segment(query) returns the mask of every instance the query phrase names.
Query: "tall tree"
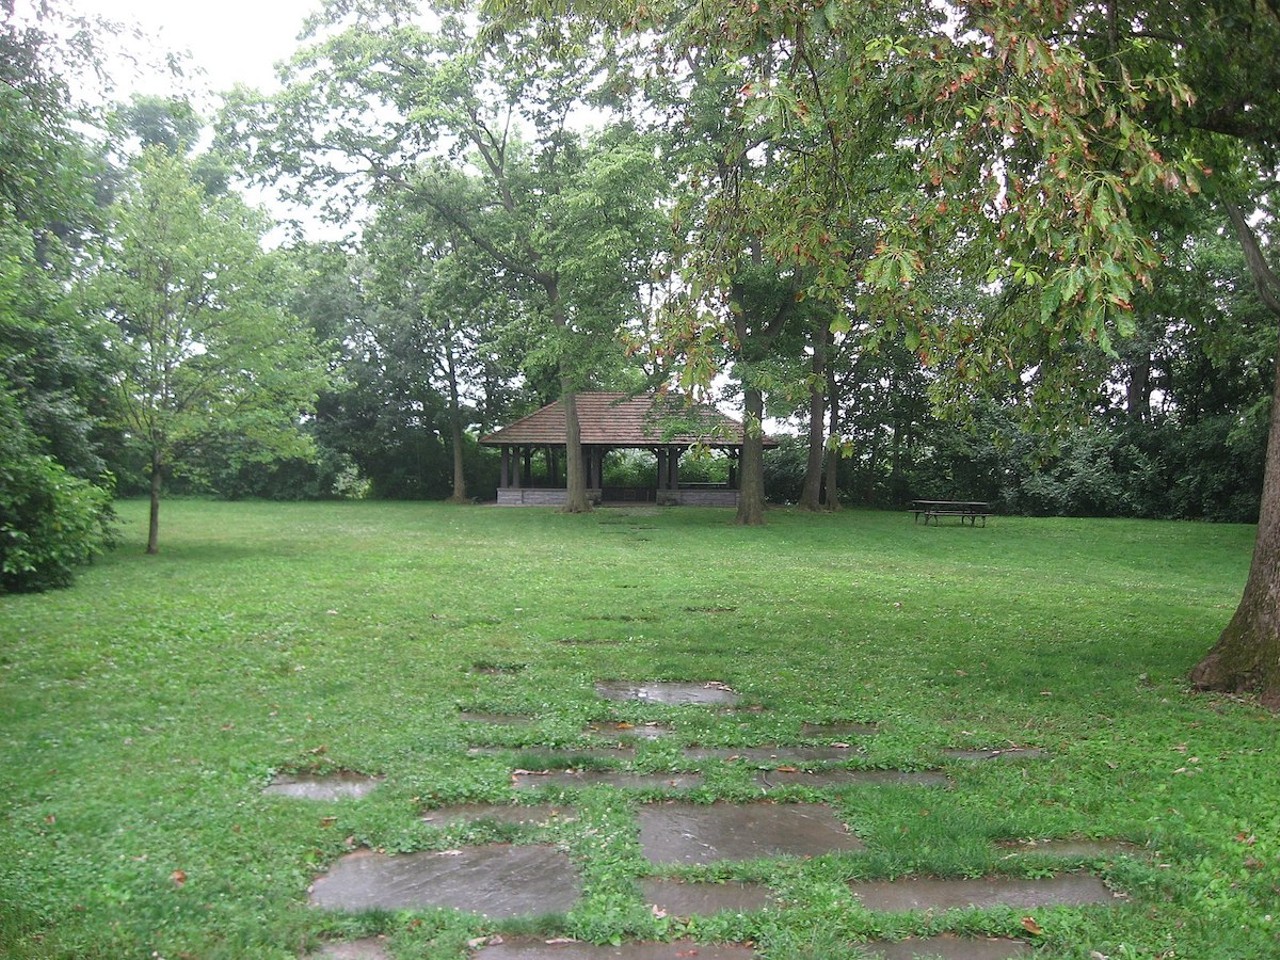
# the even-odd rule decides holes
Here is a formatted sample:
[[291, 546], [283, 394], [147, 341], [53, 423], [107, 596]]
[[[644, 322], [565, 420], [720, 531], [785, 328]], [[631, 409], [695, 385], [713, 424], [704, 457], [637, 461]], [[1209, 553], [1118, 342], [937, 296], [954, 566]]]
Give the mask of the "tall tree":
[[290, 290], [281, 257], [264, 252], [259, 242], [267, 224], [232, 194], [212, 198], [193, 179], [191, 162], [160, 147], [151, 147], [138, 156], [110, 213], [111, 240], [106, 246], [100, 273], [92, 279], [90, 293], [113, 323], [109, 348], [121, 371], [116, 388], [125, 427], [147, 456], [151, 502], [147, 553], [158, 552], [160, 504], [165, 472], [180, 465], [183, 447], [212, 432], [232, 430], [252, 442], [252, 455], [263, 459], [308, 453], [309, 439], [298, 429], [326, 378], [322, 358], [306, 327], [280, 309]]
[[[1097, 375], [1089, 349], [1107, 349], [1132, 331], [1133, 290], [1149, 283], [1159, 255], [1142, 207], [1209, 189], [1239, 236], [1262, 294], [1280, 318], [1280, 285], [1268, 247], [1258, 240], [1254, 210], [1266, 210], [1276, 182], [1280, 104], [1280, 5], [1274, 0], [1110, 0], [1077, 4], [1058, 0], [898, 0], [879, 4], [741, 5], [720, 1], [694, 7], [657, 1], [634, 11], [606, 2], [571, 7], [662, 35], [651, 47], [666, 70], [689, 47], [709, 40], [742, 62], [769, 63], [742, 87], [762, 100], [762, 137], [783, 138], [798, 127], [823, 130], [774, 189], [780, 215], [767, 225], [769, 235], [798, 243], [820, 279], [849, 264], [849, 248], [815, 241], [800, 230], [807, 197], [837, 197], [852, 167], [840, 161], [841, 147], [856, 135], [871, 103], [913, 156], [910, 178], [888, 183], [878, 205], [878, 241], [860, 270], [877, 320], [933, 363], [948, 357], [959, 376], [1017, 384], [1031, 370], [1027, 400], [1046, 403]], [[1273, 439], [1254, 565], [1237, 615], [1211, 655], [1193, 672], [1194, 683], [1216, 689], [1251, 689], [1280, 704], [1280, 403], [1275, 404]], [[938, 314], [919, 278], [931, 271], [933, 254], [959, 243], [987, 252], [989, 283], [1003, 284], [1006, 308], [988, 315]], [[490, 9], [509, 16], [564, 14], [563, 0], [490, 0]]]
[[[653, 147], [616, 132], [588, 139], [574, 129], [594, 69], [587, 47], [566, 45], [550, 66], [532, 37], [514, 31], [483, 51], [474, 44], [474, 23], [464, 14], [433, 13], [438, 22], [429, 31], [415, 2], [388, 0], [357, 6], [330, 1], [314, 23], [312, 40], [286, 70], [284, 91], [269, 102], [242, 95], [227, 111], [223, 136], [243, 147], [252, 166], [269, 178], [292, 179], [301, 196], [334, 184], [374, 203], [389, 192], [410, 193], [414, 205], [431, 209], [448, 231], [488, 259], [492, 273], [511, 280], [510, 294], [529, 294], [525, 315], [541, 320], [539, 364], [550, 359], [559, 370], [561, 400], [566, 408], [568, 511], [589, 509], [574, 395], [592, 379], [591, 359], [635, 309], [636, 285], [657, 232]], [[331, 211], [345, 218], [350, 208]]]

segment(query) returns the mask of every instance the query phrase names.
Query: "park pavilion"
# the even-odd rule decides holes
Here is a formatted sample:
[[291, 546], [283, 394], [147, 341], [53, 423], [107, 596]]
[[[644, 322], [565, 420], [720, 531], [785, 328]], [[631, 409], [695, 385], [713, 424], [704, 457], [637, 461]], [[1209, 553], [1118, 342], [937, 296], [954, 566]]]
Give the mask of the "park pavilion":
[[[744, 438], [743, 424], [706, 404], [689, 404], [682, 398], [652, 394], [633, 395], [621, 393], [587, 392], [575, 394], [588, 496], [594, 502], [651, 502], [667, 505], [737, 506], [740, 475], [738, 468]], [[501, 474], [498, 492], [499, 505], [558, 505], [566, 502], [564, 467], [566, 444], [565, 411], [558, 400], [517, 421], [479, 439], [481, 444], [501, 448]], [[646, 450], [656, 456], [656, 481], [649, 487], [605, 487], [604, 460], [614, 450]], [[728, 483], [682, 483], [679, 478], [679, 458], [695, 446], [723, 452], [729, 459]], [[763, 441], [766, 448], [778, 445], [766, 436]]]

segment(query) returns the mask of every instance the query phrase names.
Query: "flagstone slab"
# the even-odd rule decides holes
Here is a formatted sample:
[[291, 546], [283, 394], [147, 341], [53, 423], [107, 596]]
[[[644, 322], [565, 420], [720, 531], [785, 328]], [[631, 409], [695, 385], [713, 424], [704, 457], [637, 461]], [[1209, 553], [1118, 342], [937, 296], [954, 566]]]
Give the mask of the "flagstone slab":
[[645, 790], [690, 790], [703, 784], [701, 774], [642, 774], [619, 771], [549, 771], [543, 772], [517, 771], [512, 778], [512, 785], [519, 790], [550, 788], [582, 788], [603, 785], [622, 789]]
[[840, 789], [852, 786], [869, 786], [900, 785], [934, 787], [950, 787], [950, 780], [946, 775], [938, 771], [858, 770], [839, 769], [816, 771], [789, 771], [775, 770], [757, 774], [754, 781], [756, 785], [766, 790], [782, 788], [788, 786], [800, 786], [815, 789]]
[[647, 903], [668, 915], [680, 916], [711, 915], [722, 912], [751, 912], [765, 909], [777, 903], [764, 884], [732, 881], [720, 882], [698, 882], [661, 878], [648, 878], [642, 881], [642, 892]]
[[350, 772], [338, 772], [324, 775], [292, 774], [280, 774], [263, 790], [263, 794], [311, 800], [324, 801], [363, 797], [378, 787], [382, 782], [382, 778]]
[[1004, 938], [974, 938], [946, 934], [927, 938], [910, 938], [895, 942], [879, 942], [857, 945], [864, 955], [871, 960], [935, 960], [1015, 960], [1033, 955], [1032, 946], [1024, 941]]
[[495, 918], [562, 913], [572, 908], [580, 898], [580, 881], [568, 857], [554, 846], [493, 844], [450, 851], [389, 855], [366, 849], [344, 856], [311, 886], [310, 903], [321, 908], [346, 911], [413, 909], [447, 907]]
[[479, 804], [466, 804], [438, 808], [423, 813], [422, 820], [429, 825], [443, 828], [462, 823], [481, 823], [488, 822], [507, 825], [526, 826], [575, 821], [579, 818], [576, 809], [570, 806], [549, 804], [523, 805]]
[[626, 681], [596, 682], [595, 687], [597, 695], [605, 699], [618, 702], [637, 701], [661, 704], [671, 706], [689, 705], [710, 706], [735, 706], [739, 701], [741, 696], [726, 685], [717, 681], [697, 682], [658, 682], [638, 683]]
[[751, 947], [733, 944], [704, 944], [683, 940], [666, 943], [633, 943], [616, 946], [601, 946], [576, 942], [560, 943], [537, 941], [515, 941], [487, 946], [474, 955], [473, 960], [691, 960], [752, 960], [756, 955]]
[[632, 724], [627, 722], [619, 721], [594, 724], [589, 725], [584, 732], [591, 736], [621, 739], [632, 739], [655, 740], [669, 735], [674, 731], [670, 726], [657, 723]]
[[1047, 751], [1040, 748], [1016, 747], [996, 749], [943, 749], [942, 754], [949, 759], [978, 762], [992, 760], [1045, 759], [1048, 755]]
[[387, 952], [385, 937], [371, 937], [355, 941], [334, 942], [326, 944], [318, 951], [310, 956], [327, 960], [391, 960], [391, 955]]
[[642, 805], [639, 811], [640, 841], [644, 855], [652, 862], [659, 864], [701, 864], [782, 856], [811, 857], [838, 851], [862, 850], [865, 846], [825, 804], [721, 803], [708, 805], [668, 802]]
[[727, 762], [740, 762], [751, 765], [773, 767], [818, 763], [839, 762], [847, 760], [859, 751], [849, 747], [821, 746], [775, 746], [728, 748], [692, 748], [685, 751], [683, 756], [688, 760], [721, 760]]
[[879, 732], [878, 726], [873, 724], [839, 721], [832, 722], [816, 723], [806, 722], [801, 725], [801, 736], [816, 738], [831, 738], [872, 736]]
[[1001, 841], [997, 844], [1008, 856], [1037, 855], [1064, 858], [1086, 858], [1095, 859], [1142, 856], [1143, 847], [1125, 841], [1074, 839], [1050, 839], [1035, 841]]
[[1033, 879], [1002, 877], [969, 879], [904, 878], [890, 881], [850, 882], [851, 892], [867, 909], [880, 912], [902, 912], [918, 910], [941, 911], [956, 908], [988, 908], [1004, 906], [1027, 909], [1059, 905], [1072, 906], [1114, 903], [1117, 898], [1097, 877], [1083, 873], [1071, 873], [1049, 878]]

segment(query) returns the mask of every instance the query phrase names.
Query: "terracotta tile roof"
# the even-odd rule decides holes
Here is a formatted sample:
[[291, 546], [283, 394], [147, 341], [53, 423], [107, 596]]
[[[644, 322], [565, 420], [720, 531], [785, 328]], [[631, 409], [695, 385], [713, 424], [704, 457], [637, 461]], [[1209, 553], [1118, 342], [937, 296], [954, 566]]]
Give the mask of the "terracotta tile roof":
[[[647, 447], [662, 444], [686, 446], [701, 442], [714, 447], [729, 447], [742, 445], [743, 425], [708, 405], [687, 406], [680, 397], [663, 398], [652, 394], [633, 396], [621, 393], [585, 392], [575, 395], [582, 443], [621, 447]], [[565, 418], [562, 404], [558, 400], [513, 423], [481, 438], [479, 442], [486, 445], [553, 445], [565, 443]], [[765, 447], [777, 446], [777, 441], [765, 436]]]

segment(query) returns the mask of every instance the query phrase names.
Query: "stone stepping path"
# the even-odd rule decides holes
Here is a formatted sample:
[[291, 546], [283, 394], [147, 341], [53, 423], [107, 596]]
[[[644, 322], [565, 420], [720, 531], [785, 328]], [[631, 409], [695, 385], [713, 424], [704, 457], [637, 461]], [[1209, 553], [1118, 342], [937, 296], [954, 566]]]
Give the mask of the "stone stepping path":
[[[451, 908], [496, 920], [562, 914], [575, 909], [584, 895], [578, 869], [563, 850], [551, 844], [490, 844], [391, 856], [364, 848], [341, 858], [311, 886], [310, 903], [319, 908], [348, 911]], [[817, 802], [693, 803], [670, 799], [641, 803], [634, 807], [641, 851], [656, 870], [779, 858], [808, 858], [864, 851], [866, 846], [828, 804]], [[877, 725], [847, 721], [802, 724], [797, 745], [681, 748], [680, 757], [689, 763], [739, 766], [764, 793], [796, 786], [820, 792], [888, 786], [950, 788], [945, 772], [855, 769], [842, 765], [862, 751], [851, 739], [878, 734]], [[1073, 872], [1040, 879], [996, 876], [977, 879], [906, 878], [847, 882], [849, 893], [863, 908], [883, 913], [1110, 904], [1121, 898], [1090, 873]], [[554, 769], [513, 771], [510, 784], [515, 793], [604, 787], [617, 791], [686, 791], [703, 785], [702, 773], [638, 773], [623, 769], [569, 769], [570, 765], [597, 766], [596, 761], [634, 761], [639, 740], [655, 740], [675, 733], [669, 724], [616, 721], [593, 722], [581, 732], [600, 745], [581, 748], [475, 746], [469, 755], [506, 755], [514, 762], [543, 764]], [[600, 946], [567, 940], [494, 937], [474, 950], [470, 960], [743, 960], [756, 957], [752, 946], [685, 941]], [[785, 909], [767, 882], [716, 882], [658, 875], [639, 878], [639, 895], [658, 915], [686, 917]], [[848, 957], [900, 960], [935, 957], [945, 960], [1008, 960], [1030, 956], [1033, 947], [1020, 940], [947, 934], [892, 942], [848, 943]], [[424, 825], [444, 829], [484, 824], [536, 828], [577, 822], [580, 813], [570, 804], [459, 804], [422, 812]], [[723, 682], [596, 682], [595, 693], [604, 700], [680, 707], [733, 708], [742, 698]], [[382, 779], [342, 771], [324, 776], [293, 774], [276, 777], [264, 793], [314, 800], [359, 798], [377, 787]], [[1140, 848], [1117, 841], [1072, 840], [1008, 841], [995, 844], [1007, 856], [1085, 860], [1133, 856]], [[1040, 748], [1011, 747], [981, 750], [951, 748], [940, 751], [946, 760], [970, 762], [1045, 758]], [[327, 944], [315, 956], [341, 960], [386, 960], [383, 937], [342, 944]], [[474, 726], [535, 728], [537, 717], [463, 710], [457, 718]]]
[[437, 808], [424, 813], [421, 820], [432, 826], [451, 827], [459, 824], [490, 823], [519, 826], [543, 826], [556, 823], [572, 822], [578, 819], [577, 811], [569, 806], [547, 804], [527, 805], [468, 804]]
[[580, 882], [576, 871], [564, 852], [550, 845], [520, 846], [493, 844], [441, 852], [428, 851], [390, 856], [365, 849], [344, 856], [311, 887], [310, 904], [323, 908], [346, 911], [413, 909], [448, 907], [496, 919], [567, 912], [581, 899]]
[[765, 884], [732, 881], [716, 883], [710, 882], [689, 882], [664, 878], [646, 878], [641, 884], [643, 897], [651, 907], [668, 915], [683, 917], [702, 915], [707, 916], [723, 912], [752, 912], [778, 905]]
[[635, 943], [616, 946], [599, 946], [575, 942], [563, 943], [535, 941], [520, 941], [487, 946], [474, 955], [474, 960], [750, 960], [756, 956], [751, 948], [739, 945], [716, 945], [682, 941], [666, 943]]
[[867, 909], [878, 912], [939, 911], [956, 908], [973, 908], [986, 909], [1003, 906], [1025, 909], [1059, 905], [1072, 906], [1114, 903], [1117, 898], [1097, 877], [1080, 872], [1041, 879], [993, 877], [974, 879], [907, 878], [889, 881], [856, 881], [849, 884], [852, 893]]
[[639, 810], [640, 842], [645, 857], [655, 864], [707, 864], [722, 861], [738, 861], [780, 856], [811, 857], [834, 852], [866, 849], [861, 840], [854, 836], [828, 806], [820, 804], [782, 804], [762, 803], [705, 805], [669, 802], [643, 805]]
[[350, 772], [338, 772], [324, 775], [294, 774], [280, 774], [263, 790], [263, 794], [310, 800], [323, 801], [363, 797], [378, 787], [383, 779]]

